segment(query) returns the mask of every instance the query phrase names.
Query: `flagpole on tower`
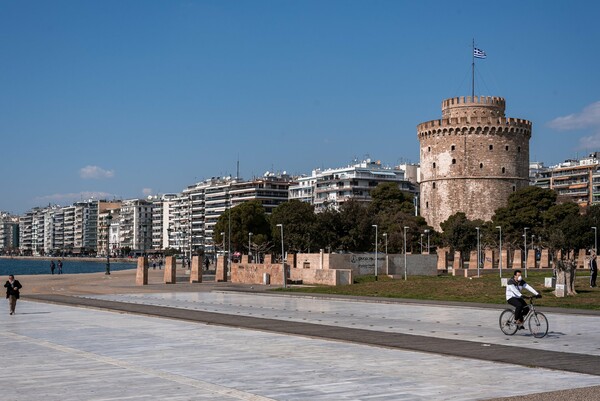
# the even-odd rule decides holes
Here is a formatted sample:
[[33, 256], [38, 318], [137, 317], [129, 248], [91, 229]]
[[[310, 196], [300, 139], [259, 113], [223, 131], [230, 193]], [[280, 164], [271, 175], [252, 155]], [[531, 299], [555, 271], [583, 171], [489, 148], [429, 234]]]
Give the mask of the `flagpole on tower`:
[[475, 51], [474, 43], [474, 39], [473, 37], [472, 46], [472, 50], [471, 55], [472, 53], [472, 98], [471, 98], [473, 102], [474, 96], [474, 81], [475, 59], [475, 55], [474, 57]]

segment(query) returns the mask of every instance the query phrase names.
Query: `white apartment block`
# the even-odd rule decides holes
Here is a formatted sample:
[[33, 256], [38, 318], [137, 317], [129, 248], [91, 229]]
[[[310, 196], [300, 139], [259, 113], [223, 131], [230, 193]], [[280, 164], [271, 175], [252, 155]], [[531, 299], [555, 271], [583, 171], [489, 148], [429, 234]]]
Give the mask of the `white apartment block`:
[[8, 213], [4, 212], [0, 212], [0, 254], [9, 253], [13, 253], [18, 246], [18, 234], [19, 216], [13, 216]]
[[174, 194], [166, 194], [161, 196], [153, 196], [148, 198], [153, 203], [152, 216], [152, 249], [157, 250], [161, 250], [170, 248], [168, 230], [170, 226], [169, 223], [172, 218], [173, 205], [178, 195]]
[[296, 184], [289, 187], [289, 199], [297, 199], [314, 205], [317, 212], [329, 208], [339, 209], [342, 204], [350, 199], [363, 202], [371, 201], [370, 191], [381, 183], [390, 182], [396, 183], [401, 190], [414, 193], [415, 189], [414, 184], [405, 179], [405, 171], [398, 167], [394, 168], [382, 166], [380, 162], [373, 162], [369, 159], [345, 167], [322, 170], [318, 169], [312, 171], [311, 176], [298, 178]]
[[151, 201], [139, 199], [130, 199], [122, 202], [119, 220], [119, 236], [120, 252], [126, 249], [135, 255], [141, 255], [152, 249], [152, 214], [153, 204]]
[[232, 183], [229, 191], [232, 208], [247, 201], [256, 200], [260, 201], [267, 214], [271, 214], [274, 208], [284, 202], [288, 201], [289, 192], [289, 188], [292, 183], [292, 179], [286, 173], [280, 174], [266, 172], [263, 177], [258, 178], [248, 181], [243, 181]]

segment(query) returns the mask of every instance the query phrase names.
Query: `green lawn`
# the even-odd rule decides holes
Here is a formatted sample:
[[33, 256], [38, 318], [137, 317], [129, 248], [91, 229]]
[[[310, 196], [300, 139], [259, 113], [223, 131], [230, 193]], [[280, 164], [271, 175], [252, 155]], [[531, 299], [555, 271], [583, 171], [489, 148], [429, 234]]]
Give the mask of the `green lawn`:
[[[499, 276], [495, 274], [486, 274], [479, 278], [475, 277], [471, 279], [446, 275], [434, 276], [417, 276], [409, 277], [407, 281], [391, 279], [385, 276], [380, 276], [376, 282], [373, 276], [365, 276], [357, 278], [355, 284], [335, 287], [324, 286], [306, 287], [297, 287], [285, 289], [278, 289], [278, 291], [366, 296], [372, 297], [471, 302], [499, 304], [505, 304], [505, 288], [501, 287]], [[543, 295], [542, 299], [537, 300], [536, 304], [542, 306], [600, 310], [600, 288], [589, 288], [589, 270], [580, 270], [576, 279], [576, 290], [579, 295], [560, 298], [554, 296], [551, 289], [544, 288], [544, 279], [551, 276], [551, 272], [528, 272], [527, 282]], [[503, 277], [508, 277], [512, 274], [507, 272]]]

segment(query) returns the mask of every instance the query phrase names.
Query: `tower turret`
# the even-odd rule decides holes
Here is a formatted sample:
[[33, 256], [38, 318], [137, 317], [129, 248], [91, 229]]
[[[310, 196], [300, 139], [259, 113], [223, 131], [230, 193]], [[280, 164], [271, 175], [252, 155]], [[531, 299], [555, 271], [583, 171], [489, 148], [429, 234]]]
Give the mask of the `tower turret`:
[[505, 205], [510, 194], [520, 188], [528, 185], [529, 145], [532, 123], [526, 120], [505, 117], [505, 99], [498, 97], [476, 97], [449, 98], [442, 102], [442, 119], [425, 122], [417, 126], [418, 136], [420, 142], [421, 180], [420, 189], [421, 195], [421, 214], [433, 228], [440, 231], [440, 224], [455, 212], [464, 212], [469, 219], [490, 220], [497, 208]]

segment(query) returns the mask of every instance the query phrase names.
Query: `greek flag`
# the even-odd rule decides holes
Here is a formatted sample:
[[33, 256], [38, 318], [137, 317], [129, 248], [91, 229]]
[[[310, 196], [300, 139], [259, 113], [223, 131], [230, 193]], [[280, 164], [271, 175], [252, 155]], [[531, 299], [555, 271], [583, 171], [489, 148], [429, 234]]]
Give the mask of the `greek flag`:
[[486, 54], [483, 50], [476, 48], [474, 48], [473, 51], [473, 55], [475, 58], [479, 58], [484, 59], [488, 56]]

